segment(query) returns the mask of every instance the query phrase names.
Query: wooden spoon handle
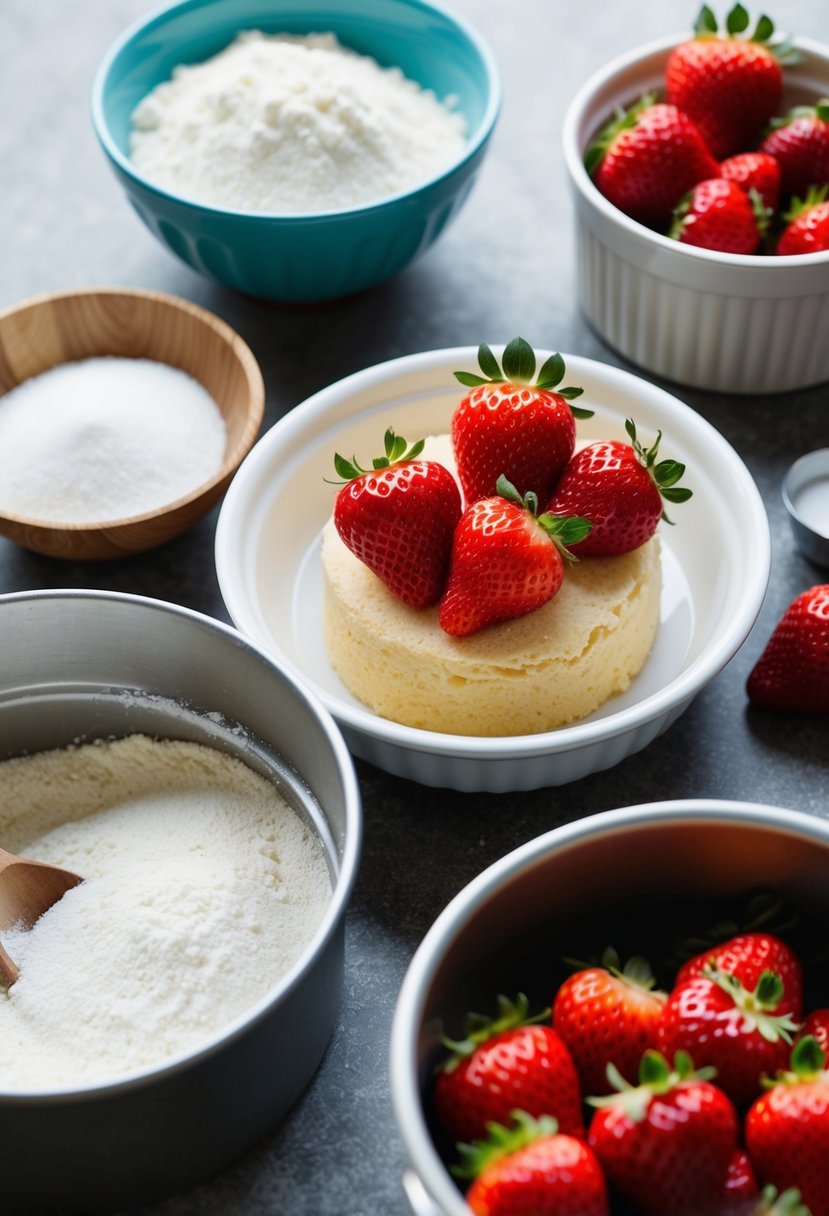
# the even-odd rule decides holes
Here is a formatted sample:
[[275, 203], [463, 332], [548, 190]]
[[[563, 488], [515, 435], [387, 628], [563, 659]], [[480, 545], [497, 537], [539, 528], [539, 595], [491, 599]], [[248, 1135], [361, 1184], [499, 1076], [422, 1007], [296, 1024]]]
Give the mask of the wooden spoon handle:
[[0, 976], [5, 980], [7, 985], [10, 986], [15, 983], [19, 975], [19, 970], [17, 966], [7, 953], [0, 943]]

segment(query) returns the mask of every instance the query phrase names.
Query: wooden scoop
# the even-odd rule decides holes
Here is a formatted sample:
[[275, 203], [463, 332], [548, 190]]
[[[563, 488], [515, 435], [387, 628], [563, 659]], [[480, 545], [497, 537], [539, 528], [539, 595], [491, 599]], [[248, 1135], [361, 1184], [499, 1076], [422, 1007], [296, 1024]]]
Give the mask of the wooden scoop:
[[[0, 931], [21, 923], [27, 929], [69, 890], [84, 880], [78, 875], [55, 866], [23, 858], [0, 849]], [[0, 974], [10, 986], [18, 977], [18, 967], [0, 944]]]

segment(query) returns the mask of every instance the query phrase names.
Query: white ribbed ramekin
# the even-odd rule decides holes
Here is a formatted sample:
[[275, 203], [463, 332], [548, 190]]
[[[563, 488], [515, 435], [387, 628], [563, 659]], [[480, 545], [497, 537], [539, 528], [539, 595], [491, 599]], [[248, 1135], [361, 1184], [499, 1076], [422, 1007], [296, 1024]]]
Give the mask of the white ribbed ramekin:
[[[794, 390], [829, 380], [829, 253], [783, 257], [731, 255], [679, 244], [627, 217], [598, 191], [584, 168], [583, 157], [590, 140], [619, 106], [628, 106], [647, 90], [662, 89], [666, 57], [679, 36], [648, 45], [613, 61], [587, 81], [568, 108], [563, 129], [564, 156], [576, 206], [577, 294], [586, 318], [604, 341], [639, 367], [681, 384], [724, 392], [759, 394]], [[829, 48], [798, 38], [799, 63], [785, 69], [786, 85], [784, 108], [829, 94]]]

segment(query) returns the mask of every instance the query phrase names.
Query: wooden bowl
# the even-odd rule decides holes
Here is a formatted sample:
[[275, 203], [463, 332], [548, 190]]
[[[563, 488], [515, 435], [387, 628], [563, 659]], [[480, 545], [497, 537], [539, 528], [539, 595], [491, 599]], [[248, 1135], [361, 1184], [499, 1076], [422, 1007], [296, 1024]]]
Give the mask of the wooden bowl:
[[0, 513], [0, 533], [35, 552], [73, 560], [100, 560], [125, 556], [163, 544], [189, 528], [216, 503], [257, 436], [263, 416], [265, 392], [261, 372], [251, 350], [231, 328], [213, 314], [178, 297], [154, 292], [116, 288], [82, 290], [41, 296], [0, 313], [0, 397], [25, 380], [64, 362], [105, 355], [152, 359], [185, 371], [201, 384], [216, 401], [226, 424], [227, 437], [223, 463], [214, 476], [180, 499], [150, 513], [93, 523], [59, 523]]

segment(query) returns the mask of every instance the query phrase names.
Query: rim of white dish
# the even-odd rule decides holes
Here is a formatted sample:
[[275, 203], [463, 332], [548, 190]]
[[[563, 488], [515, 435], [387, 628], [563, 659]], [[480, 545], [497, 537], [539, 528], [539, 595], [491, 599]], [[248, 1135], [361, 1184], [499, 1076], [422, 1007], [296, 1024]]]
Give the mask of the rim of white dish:
[[448, 7], [425, 0], [400, 0], [409, 6], [436, 13], [451, 22], [477, 51], [486, 72], [486, 107], [475, 131], [469, 134], [464, 151], [449, 167], [412, 187], [363, 206], [311, 212], [269, 212], [222, 207], [178, 194], [161, 186], [137, 170], [130, 158], [123, 153], [111, 134], [108, 116], [103, 100], [105, 86], [114, 61], [127, 44], [139, 34], [165, 22], [180, 10], [207, 6], [210, 0], [178, 0], [177, 4], [162, 6], [132, 23], [109, 47], [99, 65], [94, 78], [91, 97], [91, 109], [94, 129], [106, 153], [124, 174], [138, 183], [149, 193], [193, 211], [265, 222], [275, 225], [324, 220], [375, 213], [421, 192], [451, 177], [475, 157], [491, 135], [501, 108], [501, 81], [496, 60], [487, 43], [474, 27]]
[[[829, 250], [807, 255], [754, 255], [725, 253], [681, 243], [651, 229], [628, 216], [608, 200], [597, 188], [584, 166], [584, 150], [579, 144], [578, 131], [584, 115], [597, 92], [614, 77], [643, 59], [670, 49], [689, 37], [686, 31], [642, 45], [617, 57], [594, 73], [573, 97], [566, 111], [562, 131], [562, 141], [565, 163], [573, 183], [588, 203], [610, 221], [640, 240], [647, 240], [679, 257], [687, 256], [712, 265], [770, 270], [771, 266], [807, 269], [804, 264], [822, 266], [829, 261]], [[793, 39], [793, 46], [820, 58], [829, 59], [829, 48], [811, 39], [798, 37]]]
[[[229, 575], [238, 571], [243, 550], [233, 520], [245, 513], [249, 487], [270, 464], [272, 451], [310, 427], [325, 431], [324, 420], [332, 404], [379, 382], [391, 382], [398, 374], [464, 365], [477, 359], [477, 348], [468, 346], [435, 350], [396, 358], [353, 373], [307, 398], [271, 427], [248, 454], [228, 490], [219, 514], [215, 540], [215, 565], [221, 593], [234, 624], [264, 650], [278, 653], [279, 661], [309, 683], [340, 725], [406, 750], [443, 756], [492, 761], [570, 752], [621, 735], [670, 712], [692, 698], [732, 658], [749, 633], [763, 603], [770, 571], [771, 545], [768, 521], [759, 491], [743, 461], [718, 430], [678, 398], [634, 373], [582, 356], [563, 354], [568, 370], [586, 366], [593, 377], [611, 384], [621, 381], [658, 398], [670, 413], [691, 414], [730, 478], [739, 483], [753, 508], [750, 516], [740, 521], [746, 544], [756, 554], [752, 582], [746, 585], [739, 610], [730, 617], [722, 632], [702, 653], [659, 691], [616, 713], [593, 721], [577, 723], [538, 734], [494, 737], [452, 735], [405, 726], [336, 698], [312, 680], [284, 653], [273, 634], [263, 638], [257, 615], [239, 589], [245, 580]], [[536, 350], [539, 361], [551, 352]]]
[[600, 812], [550, 830], [497, 859], [456, 894], [435, 919], [412, 958], [401, 985], [393, 1017], [389, 1056], [391, 1094], [396, 1121], [404, 1139], [407, 1155], [428, 1195], [448, 1214], [467, 1213], [466, 1204], [442, 1160], [427, 1125], [418, 1074], [422, 1064], [416, 1032], [422, 1021], [428, 988], [446, 953], [447, 942], [454, 939], [491, 895], [553, 849], [562, 849], [590, 838], [665, 823], [700, 820], [721, 823], [738, 822], [789, 833], [829, 847], [828, 825], [817, 816], [761, 803], [699, 798], [645, 803]]

